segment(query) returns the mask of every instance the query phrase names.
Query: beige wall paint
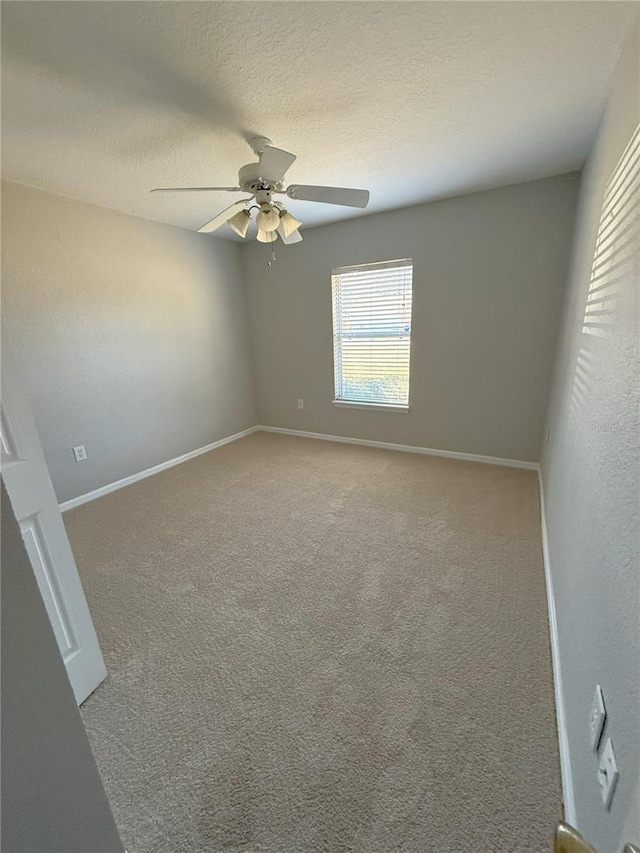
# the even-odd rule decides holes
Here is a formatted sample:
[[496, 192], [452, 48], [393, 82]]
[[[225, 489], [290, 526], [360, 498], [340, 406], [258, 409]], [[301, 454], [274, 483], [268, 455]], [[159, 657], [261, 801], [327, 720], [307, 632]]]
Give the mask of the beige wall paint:
[[[260, 422], [266, 425], [532, 461], [538, 461], [568, 263], [579, 177], [571, 174], [414, 207], [304, 231], [304, 242], [289, 247], [276, 246], [277, 261], [267, 268], [270, 248], [258, 243], [247, 244], [243, 256], [255, 357]], [[414, 263], [413, 323], [410, 404], [409, 414], [346, 409], [333, 407], [333, 377], [331, 271], [334, 267], [412, 256]], [[306, 402], [302, 412], [295, 405], [299, 397]]]
[[[233, 243], [5, 182], [2, 186], [2, 312], [31, 403], [58, 499], [65, 501], [256, 424], [250, 349], [241, 276], [240, 248]], [[89, 459], [76, 464], [71, 447], [84, 443]]]
[[[640, 283], [637, 272], [620, 282], [602, 337], [582, 333], [592, 262], [605, 185], [640, 120], [640, 31], [637, 26], [620, 61], [610, 102], [584, 174], [570, 280], [549, 416], [550, 439], [542, 458], [551, 569], [557, 612], [561, 667], [578, 827], [601, 853], [616, 853], [627, 840], [640, 845], [640, 557], [639, 547], [640, 455], [639, 449], [640, 393]], [[621, 775], [610, 813], [604, 810], [597, 782], [597, 760], [590, 748], [587, 722], [593, 690], [598, 682], [603, 688], [608, 715], [606, 735], [613, 739]], [[594, 425], [628, 424], [627, 431], [599, 431]]]

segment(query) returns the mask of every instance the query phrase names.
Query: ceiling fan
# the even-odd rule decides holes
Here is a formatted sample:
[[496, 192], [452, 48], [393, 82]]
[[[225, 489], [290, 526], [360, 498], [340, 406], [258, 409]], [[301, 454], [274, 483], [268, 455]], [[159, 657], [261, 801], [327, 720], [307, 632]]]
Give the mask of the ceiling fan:
[[[249, 144], [258, 157], [258, 161], [241, 167], [238, 176], [238, 187], [166, 187], [154, 188], [151, 192], [242, 192], [251, 194], [236, 201], [197, 230], [202, 233], [212, 233], [227, 222], [240, 237], [246, 237], [251, 219], [251, 211], [257, 210], [256, 221], [258, 227], [257, 240], [268, 243], [276, 241], [279, 234], [284, 244], [292, 244], [303, 240], [298, 230], [302, 223], [290, 214], [282, 203], [272, 198], [275, 193], [295, 200], [319, 202], [366, 209], [369, 199], [369, 190], [293, 184], [285, 187], [284, 175], [296, 159], [295, 155], [273, 146], [269, 138], [257, 137], [250, 140]], [[242, 210], [235, 212], [238, 206], [243, 206]]]

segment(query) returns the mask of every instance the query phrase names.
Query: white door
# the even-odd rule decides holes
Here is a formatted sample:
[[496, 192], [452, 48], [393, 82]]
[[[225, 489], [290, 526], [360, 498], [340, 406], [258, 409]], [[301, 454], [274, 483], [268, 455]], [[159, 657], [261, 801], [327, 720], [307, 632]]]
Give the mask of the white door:
[[4, 323], [2, 329], [2, 385], [1, 412], [2, 474], [49, 617], [63, 658], [76, 700], [80, 704], [106, 677], [106, 669], [49, 474], [32, 414], [25, 397], [11, 357]]

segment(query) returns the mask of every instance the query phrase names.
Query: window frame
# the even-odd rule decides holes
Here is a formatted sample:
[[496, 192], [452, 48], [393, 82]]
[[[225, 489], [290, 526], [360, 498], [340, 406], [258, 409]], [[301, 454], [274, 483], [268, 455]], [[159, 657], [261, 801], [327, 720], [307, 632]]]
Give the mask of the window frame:
[[[332, 402], [335, 407], [386, 412], [408, 413], [410, 409], [411, 391], [411, 363], [413, 320], [413, 275], [414, 267], [413, 258], [400, 258], [397, 259], [344, 266], [334, 268], [331, 273], [332, 291], [332, 323], [333, 345], [334, 397]], [[352, 271], [366, 270], [370, 268], [381, 270], [402, 267], [411, 267], [411, 305], [409, 331], [409, 359], [408, 363], [409, 377], [406, 403], [388, 403], [377, 400], [352, 400], [337, 395], [344, 380], [342, 368], [341, 349], [337, 343], [347, 336], [338, 334], [336, 295], [336, 280], [341, 274]]]

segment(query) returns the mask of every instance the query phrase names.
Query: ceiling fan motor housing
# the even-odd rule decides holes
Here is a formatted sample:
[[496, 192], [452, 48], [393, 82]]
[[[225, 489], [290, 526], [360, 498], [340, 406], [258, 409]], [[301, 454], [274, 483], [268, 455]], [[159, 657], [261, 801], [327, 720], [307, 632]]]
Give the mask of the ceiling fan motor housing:
[[270, 192], [275, 191], [280, 191], [284, 188], [281, 178], [274, 176], [270, 176], [264, 173], [260, 162], [246, 164], [239, 170], [238, 177], [238, 184], [244, 191], [254, 193], [262, 190]]

